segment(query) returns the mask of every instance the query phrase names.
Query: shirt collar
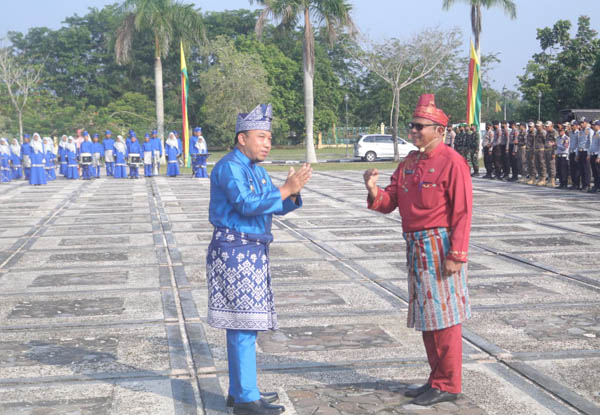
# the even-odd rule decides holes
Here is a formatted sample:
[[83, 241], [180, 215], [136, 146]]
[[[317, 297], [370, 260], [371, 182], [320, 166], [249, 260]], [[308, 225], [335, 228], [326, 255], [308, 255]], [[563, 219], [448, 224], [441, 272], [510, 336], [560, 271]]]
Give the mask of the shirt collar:
[[446, 146], [443, 142], [443, 140], [440, 140], [440, 141], [429, 153], [425, 152], [421, 153], [421, 159], [431, 159], [437, 156], [437, 155], [441, 154], [442, 149]]
[[245, 165], [249, 166], [250, 168], [254, 164], [251, 160], [236, 147], [233, 149], [235, 155], [238, 159], [240, 161]]

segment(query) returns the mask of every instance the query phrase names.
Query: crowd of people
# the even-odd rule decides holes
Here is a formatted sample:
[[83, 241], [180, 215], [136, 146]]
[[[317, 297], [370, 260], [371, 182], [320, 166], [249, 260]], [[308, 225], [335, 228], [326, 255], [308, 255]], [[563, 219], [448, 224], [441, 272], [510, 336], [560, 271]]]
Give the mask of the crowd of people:
[[[77, 137], [63, 135], [57, 143], [50, 137], [42, 137], [37, 132], [32, 135], [24, 134], [22, 142], [15, 138], [10, 141], [5, 138], [0, 138], [0, 183], [9, 182], [13, 180], [25, 179], [32, 185], [43, 185], [62, 176], [67, 179], [80, 179], [89, 180], [101, 177], [101, 167], [105, 168], [106, 177], [137, 179], [141, 176], [139, 170], [143, 165], [145, 178], [159, 174], [162, 159], [167, 161], [166, 175], [172, 177], [180, 175], [183, 162], [183, 144], [176, 131], [171, 131], [164, 143], [157, 135], [157, 130], [145, 134], [143, 144], [138, 141], [135, 131], [130, 129], [125, 140], [120, 134], [113, 140], [111, 130], [105, 130], [104, 138], [100, 141], [99, 134], [90, 135], [87, 131], [77, 130]], [[195, 127], [191, 138], [189, 152], [191, 157], [193, 177], [202, 178], [208, 177], [206, 166], [208, 154], [206, 141], [202, 135], [202, 127]]]
[[446, 135], [446, 142], [472, 163], [473, 176], [479, 176], [479, 161], [478, 157], [480, 148], [483, 155], [486, 172], [485, 178], [520, 182], [532, 185], [553, 187], [597, 193], [600, 189], [600, 120], [591, 122], [585, 119], [556, 124], [551, 121], [522, 123], [511, 121], [495, 121], [487, 125], [481, 143], [478, 130], [475, 125], [467, 126], [463, 124], [454, 129], [449, 126]]

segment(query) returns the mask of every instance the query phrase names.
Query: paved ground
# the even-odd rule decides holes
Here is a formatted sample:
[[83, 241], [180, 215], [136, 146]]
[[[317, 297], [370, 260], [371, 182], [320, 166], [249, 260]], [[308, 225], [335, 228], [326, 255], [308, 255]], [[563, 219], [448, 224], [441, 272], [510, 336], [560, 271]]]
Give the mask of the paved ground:
[[[305, 208], [274, 221], [273, 270], [281, 330], [259, 336], [260, 383], [264, 390], [278, 390], [290, 414], [600, 414], [600, 196], [482, 180], [475, 180], [475, 208], [470, 259], [470, 288], [475, 315], [464, 328], [464, 395], [459, 401], [425, 409], [411, 405], [401, 394], [409, 385], [424, 382], [428, 369], [419, 333], [405, 328], [407, 298], [404, 253], [399, 217], [366, 211], [360, 172], [317, 172], [304, 194]], [[227, 386], [224, 334], [205, 325], [206, 293], [204, 258], [211, 231], [207, 221], [208, 181], [185, 178], [169, 179], [162, 177], [149, 180], [57, 181], [43, 187], [31, 187], [20, 182], [0, 185], [0, 414], [227, 414], [223, 399]]]

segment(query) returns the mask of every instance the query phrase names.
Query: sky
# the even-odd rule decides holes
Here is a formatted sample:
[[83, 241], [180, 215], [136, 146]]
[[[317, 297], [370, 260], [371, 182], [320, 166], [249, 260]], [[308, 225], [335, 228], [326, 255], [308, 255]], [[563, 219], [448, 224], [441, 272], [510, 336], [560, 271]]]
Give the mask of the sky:
[[[499, 9], [483, 9], [481, 45], [482, 54], [497, 53], [501, 61], [489, 75], [491, 84], [500, 91], [504, 87], [516, 91], [517, 76], [523, 74], [525, 66], [533, 54], [540, 51], [539, 43], [536, 39], [536, 29], [551, 26], [559, 19], [571, 20], [576, 31], [576, 22], [580, 15], [590, 15], [593, 28], [600, 33], [600, 0], [571, 0], [566, 3], [561, 0], [515, 0], [517, 7], [517, 19], [511, 20]], [[469, 6], [465, 4], [455, 4], [450, 11], [442, 11], [442, 0], [422, 0], [418, 1], [394, 0], [348, 0], [353, 6], [353, 18], [361, 33], [375, 40], [387, 37], [407, 38], [427, 27], [453, 28], [458, 27], [463, 31], [464, 50], [466, 56], [471, 35]], [[2, 12], [0, 16], [0, 38], [10, 30], [27, 31], [29, 27], [44, 26], [54, 29], [60, 28], [64, 18], [75, 14], [84, 15], [90, 6], [100, 8], [116, 1], [106, 0], [22, 0], [16, 1], [0, 0]], [[203, 11], [219, 11], [244, 8], [249, 9], [258, 8], [247, 0], [183, 0], [184, 3], [193, 3]]]

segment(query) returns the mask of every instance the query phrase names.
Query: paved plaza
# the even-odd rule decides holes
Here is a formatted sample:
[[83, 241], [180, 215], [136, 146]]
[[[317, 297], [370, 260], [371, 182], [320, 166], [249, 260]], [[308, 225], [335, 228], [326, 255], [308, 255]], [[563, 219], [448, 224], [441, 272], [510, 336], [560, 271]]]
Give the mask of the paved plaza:
[[[474, 315], [464, 327], [463, 395], [458, 401], [425, 408], [409, 404], [403, 393], [408, 387], [425, 382], [429, 370], [420, 333], [406, 327], [407, 304], [405, 246], [398, 214], [384, 215], [366, 210], [366, 191], [359, 171], [316, 172], [303, 194], [304, 208], [274, 220], [275, 243], [270, 247], [276, 306], [281, 330], [258, 335], [259, 382], [262, 390], [279, 392], [287, 414], [309, 415], [432, 414], [600, 414], [600, 196], [480, 179], [474, 179], [474, 211], [469, 264], [469, 283]], [[20, 181], [0, 185], [0, 415], [109, 414], [228, 414], [223, 397], [227, 390], [227, 367], [224, 331], [206, 325], [205, 253], [213, 230], [208, 221], [208, 180], [158, 177], [136, 180], [55, 181], [37, 188]], [[284, 172], [272, 174], [277, 184], [287, 176]], [[387, 184], [390, 170], [379, 181]]]

